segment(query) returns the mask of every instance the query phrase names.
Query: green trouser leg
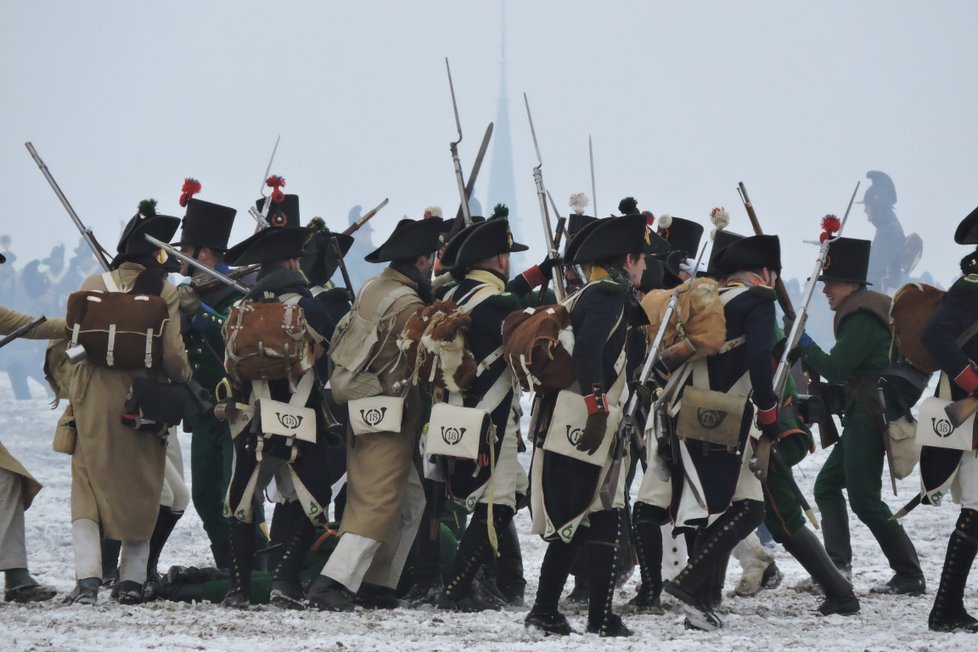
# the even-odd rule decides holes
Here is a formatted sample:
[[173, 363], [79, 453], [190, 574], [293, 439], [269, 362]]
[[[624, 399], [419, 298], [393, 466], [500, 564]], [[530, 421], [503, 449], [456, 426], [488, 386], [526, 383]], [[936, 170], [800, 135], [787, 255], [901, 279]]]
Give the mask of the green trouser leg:
[[[906, 536], [898, 522], [890, 520], [892, 513], [881, 497], [883, 468], [885, 453], [881, 434], [869, 416], [858, 410], [853, 410], [847, 417], [847, 421], [841, 437], [816, 479], [815, 488], [815, 498], [826, 526], [825, 533], [826, 548], [838, 565], [838, 560], [830, 544], [832, 524], [838, 521], [840, 531], [846, 514], [846, 506], [841, 489], [846, 489], [852, 510], [867, 527], [886, 550], [885, 541], [903, 540]], [[907, 568], [897, 572], [915, 575], [912, 561]], [[848, 545], [848, 535], [844, 544]]]
[[212, 545], [216, 546], [227, 545], [230, 536], [228, 523], [223, 514], [224, 501], [231, 475], [233, 452], [232, 442], [227, 424], [209, 417], [195, 419], [192, 424], [191, 453], [191, 485], [193, 503]]
[[[805, 518], [801, 504], [790, 488], [789, 479], [782, 474], [772, 465], [764, 485], [765, 524], [775, 541], [781, 544], [804, 526]], [[799, 463], [808, 453], [807, 444], [802, 436], [793, 435], [784, 438], [778, 444], [778, 452], [789, 469]]]

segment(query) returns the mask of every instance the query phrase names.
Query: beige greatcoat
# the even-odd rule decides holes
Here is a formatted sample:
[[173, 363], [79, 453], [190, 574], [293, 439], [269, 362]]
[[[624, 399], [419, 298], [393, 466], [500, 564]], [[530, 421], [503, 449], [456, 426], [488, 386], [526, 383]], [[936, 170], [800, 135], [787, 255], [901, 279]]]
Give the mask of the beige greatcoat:
[[[24, 509], [28, 509], [35, 495], [43, 488], [0, 442], [0, 468], [21, 476], [23, 480]], [[34, 321], [34, 317], [0, 306], [0, 337], [7, 335], [21, 327]], [[50, 319], [22, 336], [28, 339], [54, 339], [63, 338], [65, 334], [65, 323], [63, 318]]]
[[[152, 370], [118, 370], [97, 366], [84, 360], [75, 366], [68, 392], [75, 416], [77, 439], [72, 461], [72, 520], [89, 519], [101, 524], [104, 537], [123, 541], [141, 541], [149, 539], [156, 523], [164, 473], [166, 453], [165, 440], [152, 433], [138, 432], [122, 424], [120, 420], [133, 378], [141, 377], [184, 383], [190, 379], [191, 371], [180, 330], [177, 291], [168, 281], [160, 294], [167, 304], [169, 318], [163, 329], [161, 368]], [[112, 273], [113, 280], [122, 292], [130, 289], [143, 266], [126, 262]], [[100, 273], [85, 279], [81, 290], [107, 290]]]
[[[354, 436], [348, 426], [347, 433], [347, 503], [341, 526], [341, 532], [351, 532], [376, 541], [396, 540], [401, 516], [401, 502], [406, 490], [409, 472], [417, 473], [420, 460], [418, 449], [420, 434], [421, 404], [417, 388], [413, 384], [405, 399], [401, 432], [384, 432]], [[384, 315], [379, 331], [380, 350], [367, 370], [374, 371], [389, 367], [399, 356], [397, 340], [410, 316], [425, 305], [417, 293], [417, 283], [399, 272], [387, 267], [379, 276], [379, 281], [366, 286], [358, 298], [358, 306], [366, 315], [372, 315], [381, 298], [399, 286], [409, 286], [416, 292], [399, 298]], [[406, 362], [402, 357], [395, 365], [379, 376], [384, 395], [397, 396], [392, 385], [410, 377]]]

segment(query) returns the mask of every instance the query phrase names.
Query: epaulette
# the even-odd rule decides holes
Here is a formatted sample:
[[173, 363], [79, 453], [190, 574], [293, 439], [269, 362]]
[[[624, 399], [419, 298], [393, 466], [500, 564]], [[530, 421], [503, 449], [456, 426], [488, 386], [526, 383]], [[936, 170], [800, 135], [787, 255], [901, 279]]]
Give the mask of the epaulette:
[[777, 298], [777, 294], [774, 288], [760, 285], [756, 285], [750, 287], [746, 293], [750, 295], [764, 300], [775, 301]]
[[967, 274], [956, 281], [953, 287], [959, 289], [971, 292], [978, 291], [978, 274]]

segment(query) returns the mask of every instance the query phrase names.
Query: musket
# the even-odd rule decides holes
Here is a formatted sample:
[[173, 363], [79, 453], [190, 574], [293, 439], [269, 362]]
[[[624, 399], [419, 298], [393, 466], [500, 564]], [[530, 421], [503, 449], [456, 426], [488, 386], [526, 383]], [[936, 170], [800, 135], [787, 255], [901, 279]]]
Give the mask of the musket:
[[344, 256], [339, 243], [337, 236], [333, 235], [330, 239], [330, 245], [337, 258], [337, 263], [342, 275], [348, 296], [352, 305], [356, 302], [356, 297], [350, 277], [344, 261]]
[[462, 215], [465, 226], [472, 225], [472, 220], [469, 210], [467, 193], [458, 152], [458, 146], [461, 142], [463, 137], [450, 69], [449, 61], [447, 57], [445, 59], [454, 113], [458, 136], [458, 140], [450, 142], [450, 151], [451, 151], [462, 211]]
[[[561, 216], [556, 203], [548, 189], [546, 192], [547, 197], [550, 204], [558, 221], [557, 233], [560, 234], [560, 222], [564, 221], [566, 226], [566, 221]], [[582, 284], [587, 282], [584, 273], [583, 268], [578, 264], [573, 264], [574, 270]], [[561, 239], [558, 234], [554, 236], [554, 246], [556, 251], [560, 252]], [[561, 270], [560, 275], [561, 279], [563, 279], [563, 273]]]
[[[780, 307], [789, 320], [794, 320], [796, 316], [794, 308], [783, 281], [779, 275], [775, 283], [775, 289]], [[755, 235], [763, 235], [756, 213], [747, 193], [744, 183], [742, 181], [738, 183], [738, 192], [753, 228]]]
[[[468, 178], [465, 188], [466, 201], [464, 205], [468, 206], [468, 200], [472, 195], [476, 181], [479, 175], [494, 129], [494, 123], [490, 122], [487, 127], [481, 144]], [[455, 217], [459, 219], [463, 218], [463, 209], [461, 203]]]
[[[271, 203], [270, 198], [265, 202], [262, 211], [259, 212], [254, 206], [249, 207], [249, 213], [256, 221], [256, 233], [262, 229], [268, 227], [267, 217]], [[264, 197], [264, 189], [267, 182], [281, 137], [280, 133], [276, 139], [265, 173], [260, 183], [259, 194]]]
[[[260, 263], [252, 264], [237, 268], [224, 275], [229, 279], [237, 281], [257, 271], [262, 267]], [[225, 285], [222, 281], [216, 278], [210, 278], [212, 279], [199, 283], [192, 280], [190, 284], [197, 292], [207, 292], [218, 286]]]
[[[790, 355], [797, 346], [805, 327], [808, 314], [808, 309], [818, 278], [827, 259], [830, 244], [841, 237], [861, 182], [857, 183], [839, 228], [834, 237], [825, 238], [820, 247], [814, 268], [803, 296], [803, 300], [786, 340], [785, 346], [775, 373], [773, 383], [773, 391], [780, 405], [791, 364]], [[771, 443], [769, 438], [761, 436], [749, 466], [760, 481], [765, 481], [767, 476]]]
[[27, 141], [25, 146], [40, 169], [42, 173], [68, 213], [81, 235], [92, 251], [98, 261], [105, 271], [111, 271], [109, 260], [106, 256], [108, 252], [99, 244], [91, 230], [85, 226], [54, 179], [45, 163], [41, 159], [31, 142]]
[[[558, 216], [557, 228], [555, 238], [555, 246], [559, 247], [562, 239], [566, 232], [566, 218]], [[544, 305], [548, 288], [549, 288], [550, 278], [546, 278], [538, 293], [538, 305]]]
[[173, 246], [158, 239], [149, 234], [144, 234], [144, 238], [153, 245], [162, 249], [179, 260], [182, 261], [243, 294], [246, 294], [251, 290], [210, 267], [181, 252]]
[[27, 334], [31, 330], [47, 321], [45, 316], [42, 315], [35, 320], [16, 329], [0, 340], [0, 348]]
[[[539, 205], [549, 257], [553, 260], [559, 259], [559, 253], [555, 246], [547, 204], [546, 192], [542, 175], [542, 160], [526, 93], [524, 93], [524, 100], [538, 164], [533, 169], [533, 176], [537, 192]], [[562, 279], [562, 272], [556, 264], [551, 271], [551, 277], [554, 283], [554, 291], [558, 302], [563, 301], [565, 294]]]
[[358, 230], [371, 219], [384, 207], [388, 204], [389, 200], [390, 199], [386, 198], [378, 205], [369, 211], [357, 220], [341, 233], [344, 235], [350, 235]]
[[597, 206], [596, 194], [595, 173], [592, 138], [589, 134], [588, 140], [589, 142], [589, 152], [590, 168], [592, 192], [592, 201], [594, 213], [595, 216], [601, 215], [599, 214]]

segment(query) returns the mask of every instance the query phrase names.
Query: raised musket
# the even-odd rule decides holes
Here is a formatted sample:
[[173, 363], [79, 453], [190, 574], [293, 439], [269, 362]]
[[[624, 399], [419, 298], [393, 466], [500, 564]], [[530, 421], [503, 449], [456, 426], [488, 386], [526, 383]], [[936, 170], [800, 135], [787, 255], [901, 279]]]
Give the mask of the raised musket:
[[[804, 331], [808, 313], [808, 309], [818, 278], [827, 259], [830, 244], [839, 238], [843, 231], [860, 185], [858, 181], [838, 230], [833, 237], [826, 237], [821, 244], [814, 268], [804, 293], [803, 299], [789, 333], [786, 338], [785, 346], [774, 376], [773, 389], [780, 406], [791, 364], [790, 356], [797, 346]], [[767, 437], [761, 437], [750, 462], [751, 471], [763, 482], [767, 476], [771, 443]]]
[[106, 256], [107, 250], [102, 247], [95, 238], [93, 232], [83, 224], [81, 220], [54, 179], [45, 163], [41, 159], [31, 142], [26, 142], [25, 146], [53, 190], [70, 216], [76, 227], [98, 261], [105, 271], [111, 271], [109, 260]]
[[250, 290], [246, 287], [229, 278], [223, 274], [185, 254], [181, 252], [173, 246], [158, 239], [149, 234], [144, 234], [144, 238], [153, 245], [163, 249], [166, 253], [206, 274], [243, 294], [247, 294]]
[[[256, 221], [256, 233], [261, 230], [268, 227], [267, 217], [271, 202], [269, 198], [265, 203], [260, 213], [254, 206], [249, 207], [249, 213]], [[259, 194], [264, 197], [264, 189], [267, 183], [280, 140], [281, 136], [280, 133], [276, 139], [265, 173], [260, 183]]]
[[592, 194], [592, 203], [595, 217], [599, 215], [597, 204], [594, 160], [592, 139], [590, 134], [588, 138], [589, 148], [590, 174], [591, 178]]
[[385, 198], [379, 205], [369, 211], [357, 220], [341, 233], [344, 235], [351, 235], [358, 230], [378, 213], [383, 208], [389, 203], [389, 199]]
[[[559, 259], [559, 253], [555, 247], [553, 232], [548, 211], [546, 191], [542, 175], [542, 160], [526, 93], [524, 93], [524, 100], [538, 164], [533, 169], [533, 177], [537, 192], [539, 205], [549, 257], [554, 260]], [[558, 301], [563, 301], [565, 294], [563, 283], [562, 272], [556, 264], [550, 273], [553, 281], [555, 295]]]
[[330, 239], [330, 245], [337, 259], [337, 264], [340, 270], [345, 286], [347, 294], [352, 305], [356, 300], [356, 295], [344, 260], [344, 256], [337, 236], [333, 235]]
[[460, 199], [463, 220], [466, 227], [471, 225], [472, 221], [469, 209], [466, 191], [466, 185], [464, 181], [458, 150], [458, 146], [461, 142], [463, 137], [454, 89], [448, 57], [445, 59], [455, 120], [457, 129], [458, 139], [450, 143], [450, 147]]

